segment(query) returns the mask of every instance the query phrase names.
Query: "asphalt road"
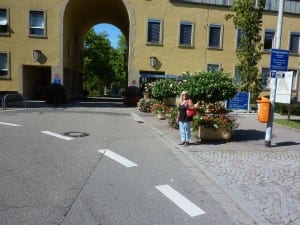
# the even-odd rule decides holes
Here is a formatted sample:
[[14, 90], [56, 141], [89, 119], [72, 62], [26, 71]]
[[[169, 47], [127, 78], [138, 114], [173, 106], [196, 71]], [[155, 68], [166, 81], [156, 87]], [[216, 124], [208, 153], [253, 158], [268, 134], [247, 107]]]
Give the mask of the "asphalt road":
[[[184, 225], [193, 224], [210, 225], [214, 224], [231, 225], [238, 224], [236, 218], [239, 213], [243, 217], [243, 212], [236, 211], [234, 216], [229, 214], [209, 193], [206, 189], [214, 187], [201, 185], [193, 164], [188, 158], [179, 152], [175, 153], [171, 146], [158, 134], [153, 132], [143, 123], [139, 123], [133, 109], [113, 104], [102, 103], [101, 108], [96, 105], [70, 105], [65, 108], [38, 108], [0, 112], [0, 225], [46, 225], [50, 224], [73, 225], [169, 225], [173, 224]], [[242, 224], [253, 224], [251, 220], [244, 220]], [[72, 138], [68, 137], [66, 133], [71, 134]]]

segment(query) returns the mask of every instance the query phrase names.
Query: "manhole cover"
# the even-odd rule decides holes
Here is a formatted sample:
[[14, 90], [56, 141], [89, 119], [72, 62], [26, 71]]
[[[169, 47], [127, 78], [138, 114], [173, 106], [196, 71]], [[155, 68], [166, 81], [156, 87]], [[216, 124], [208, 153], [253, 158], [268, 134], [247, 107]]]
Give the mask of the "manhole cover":
[[77, 138], [75, 137], [82, 137], [89, 136], [89, 134], [84, 132], [74, 131], [69, 131], [71, 132], [66, 132], [62, 134], [65, 136]]

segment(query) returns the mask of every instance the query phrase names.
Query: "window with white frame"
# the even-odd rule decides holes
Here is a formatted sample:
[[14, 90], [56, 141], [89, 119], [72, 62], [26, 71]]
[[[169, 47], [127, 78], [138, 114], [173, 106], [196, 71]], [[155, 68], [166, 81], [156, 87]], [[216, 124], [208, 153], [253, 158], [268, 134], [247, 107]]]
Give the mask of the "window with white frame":
[[8, 79], [9, 77], [9, 54], [6, 52], [0, 52], [0, 79]]
[[272, 49], [274, 39], [275, 35], [275, 30], [266, 29], [264, 33], [264, 51], [268, 51]]
[[300, 33], [298, 32], [291, 32], [290, 37], [290, 42], [289, 49], [290, 53], [297, 53], [295, 54], [299, 53], [299, 41]]
[[261, 88], [265, 89], [269, 89], [270, 87], [270, 68], [268, 67], [263, 67], [261, 71]]
[[191, 22], [187, 21], [182, 21], [180, 22], [179, 39], [179, 46], [190, 47], [194, 46], [193, 45], [194, 26], [195, 25]]
[[34, 36], [46, 36], [46, 28], [45, 30], [46, 18], [45, 11], [39, 11], [31, 10], [29, 13], [29, 35]]
[[219, 71], [220, 65], [218, 64], [207, 64], [207, 71]]
[[6, 9], [0, 8], [0, 34], [8, 34], [9, 32], [9, 21], [8, 10]]
[[242, 37], [243, 35], [243, 33], [240, 27], [239, 29], [238, 27], [237, 32], [237, 44], [236, 48], [239, 49], [240, 49]]
[[150, 44], [162, 44], [162, 20], [158, 19], [148, 19], [147, 34], [147, 43]]
[[222, 33], [223, 27], [222, 25], [210, 24], [209, 26], [209, 30], [208, 47], [211, 48], [222, 48]]

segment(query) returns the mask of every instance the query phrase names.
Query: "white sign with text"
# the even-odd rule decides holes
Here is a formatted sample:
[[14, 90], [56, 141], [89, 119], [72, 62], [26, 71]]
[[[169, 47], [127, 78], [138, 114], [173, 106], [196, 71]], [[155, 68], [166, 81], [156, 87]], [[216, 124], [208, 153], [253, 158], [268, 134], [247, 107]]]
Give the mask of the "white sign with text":
[[278, 103], [283, 103], [290, 104], [291, 98], [292, 87], [293, 77], [293, 71], [290, 71], [286, 72], [277, 72], [276, 94], [275, 98], [275, 102]]

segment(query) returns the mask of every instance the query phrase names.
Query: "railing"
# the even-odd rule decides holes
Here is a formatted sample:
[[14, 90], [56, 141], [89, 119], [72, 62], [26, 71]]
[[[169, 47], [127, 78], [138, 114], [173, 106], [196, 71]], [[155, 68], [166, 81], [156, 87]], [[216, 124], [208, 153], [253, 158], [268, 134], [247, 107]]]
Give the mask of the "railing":
[[1, 96], [2, 100], [1, 98], [2, 102], [2, 106], [3, 110], [6, 110], [6, 101], [9, 96], [13, 96], [20, 97], [22, 98], [22, 102], [24, 102], [25, 109], [27, 106], [27, 100], [25, 96], [21, 94], [15, 93], [11, 94], [6, 94], [3, 96]]

